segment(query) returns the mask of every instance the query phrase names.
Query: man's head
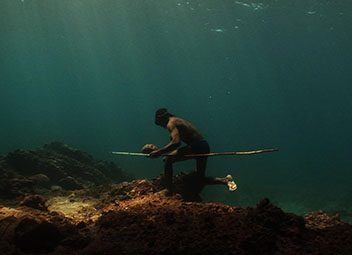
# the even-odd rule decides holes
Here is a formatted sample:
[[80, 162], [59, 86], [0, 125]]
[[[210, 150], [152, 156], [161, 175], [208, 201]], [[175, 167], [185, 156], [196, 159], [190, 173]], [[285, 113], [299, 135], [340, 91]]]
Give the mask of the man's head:
[[161, 108], [157, 110], [155, 114], [155, 124], [164, 127], [166, 127], [170, 117], [174, 116], [174, 115], [168, 112], [166, 108]]

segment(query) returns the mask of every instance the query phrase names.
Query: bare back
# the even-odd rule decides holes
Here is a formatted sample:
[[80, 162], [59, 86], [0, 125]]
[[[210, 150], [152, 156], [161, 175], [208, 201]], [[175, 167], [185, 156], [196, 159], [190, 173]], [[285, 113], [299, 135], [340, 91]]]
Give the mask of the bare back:
[[191, 123], [186, 120], [176, 117], [170, 117], [168, 124], [168, 127], [174, 128], [176, 127], [179, 133], [180, 137], [181, 140], [185, 143], [189, 145], [193, 144], [204, 139], [202, 135], [200, 133]]

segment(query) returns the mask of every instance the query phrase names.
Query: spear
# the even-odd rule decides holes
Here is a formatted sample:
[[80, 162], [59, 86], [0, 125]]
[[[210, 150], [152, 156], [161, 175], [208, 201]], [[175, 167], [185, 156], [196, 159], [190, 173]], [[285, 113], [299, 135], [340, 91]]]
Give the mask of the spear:
[[[274, 152], [279, 150], [277, 149], [261, 149], [257, 150], [247, 151], [227, 152], [215, 152], [199, 154], [192, 154], [185, 155], [183, 156], [193, 158], [196, 157], [204, 157], [217, 156], [236, 155], [250, 155], [263, 153]], [[150, 155], [146, 153], [126, 152], [115, 152], [115, 151], [111, 153], [116, 155], [135, 156], [142, 156], [147, 157]], [[165, 154], [161, 156], [173, 156], [173, 154]]]

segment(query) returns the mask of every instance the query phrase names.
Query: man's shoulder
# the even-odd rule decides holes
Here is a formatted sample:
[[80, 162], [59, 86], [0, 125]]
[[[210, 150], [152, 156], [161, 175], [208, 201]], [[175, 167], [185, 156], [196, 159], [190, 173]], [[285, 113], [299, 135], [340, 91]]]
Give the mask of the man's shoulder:
[[188, 122], [188, 121], [182, 118], [173, 116], [171, 117], [170, 118], [169, 123], [173, 125], [178, 125], [183, 124]]

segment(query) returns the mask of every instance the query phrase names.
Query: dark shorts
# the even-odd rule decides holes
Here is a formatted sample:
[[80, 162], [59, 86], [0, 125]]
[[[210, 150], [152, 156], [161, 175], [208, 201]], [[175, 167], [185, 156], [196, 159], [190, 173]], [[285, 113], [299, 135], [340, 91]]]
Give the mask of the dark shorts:
[[200, 153], [200, 154], [204, 153], [208, 153], [210, 152], [210, 148], [208, 142], [206, 140], [203, 140], [196, 142], [189, 145], [194, 153]]

